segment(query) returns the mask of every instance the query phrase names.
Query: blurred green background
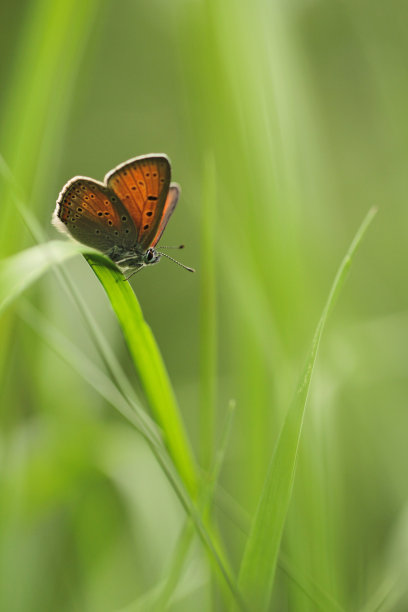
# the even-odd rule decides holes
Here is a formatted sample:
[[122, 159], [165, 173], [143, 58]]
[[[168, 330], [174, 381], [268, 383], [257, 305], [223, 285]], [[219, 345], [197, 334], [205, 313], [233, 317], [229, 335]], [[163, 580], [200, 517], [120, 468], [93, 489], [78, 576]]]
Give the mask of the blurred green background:
[[[237, 404], [213, 514], [233, 568], [238, 570], [250, 517], [255, 509], [279, 429], [293, 393], [334, 273], [366, 211], [375, 204], [380, 210], [363, 244], [324, 337], [307, 408], [294, 491], [281, 549], [290, 563], [348, 610], [408, 610], [408, 400], [407, 355], [408, 338], [407, 235], [408, 140], [407, 3], [354, 0], [231, 1], [201, 0], [100, 1], [92, 0], [5, 0], [0, 23], [0, 152], [28, 206], [50, 239], [58, 237], [49, 223], [59, 190], [76, 173], [101, 180], [108, 170], [132, 156], [164, 151], [172, 160], [173, 178], [182, 185], [182, 198], [161, 242], [187, 245], [179, 258], [198, 269], [194, 277], [166, 260], [134, 277], [132, 284], [164, 357], [195, 454], [205, 471], [219, 445], [230, 400]], [[146, 444], [46, 343], [39, 330], [26, 322], [28, 302], [97, 364], [101, 360], [78, 312], [53, 273], [49, 273], [2, 315], [0, 357], [1, 419], [0, 450], [0, 609], [7, 612], [150, 610], [145, 598], [166, 581], [184, 518], [183, 511]], [[225, 608], [202, 545], [194, 543], [164, 610], [200, 612]], [[64, 265], [137, 389], [138, 384], [118, 327], [102, 289], [84, 260], [79, 256]], [[14, 204], [11, 184], [4, 171], [1, 180], [0, 252], [3, 258], [35, 244]], [[318, 609], [291, 577], [279, 570], [270, 610], [298, 612]]]

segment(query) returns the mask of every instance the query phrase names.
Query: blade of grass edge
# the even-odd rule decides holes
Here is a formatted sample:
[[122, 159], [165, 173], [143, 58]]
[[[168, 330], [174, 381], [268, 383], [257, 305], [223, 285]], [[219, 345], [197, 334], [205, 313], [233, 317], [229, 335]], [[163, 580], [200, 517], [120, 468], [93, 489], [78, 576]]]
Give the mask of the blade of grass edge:
[[383, 579], [379, 584], [376, 590], [362, 608], [360, 608], [359, 612], [391, 612], [397, 609], [398, 605], [406, 590], [406, 579], [401, 579], [397, 575], [390, 574]]
[[355, 253], [368, 227], [377, 211], [373, 207], [368, 213], [357, 232], [337, 272], [315, 332], [309, 354], [294, 398], [286, 417], [278, 440], [272, 456], [266, 479], [241, 562], [238, 585], [247, 603], [261, 612], [268, 607], [272, 591], [281, 539], [291, 497], [296, 467], [297, 456], [307, 398], [316, 357], [323, 331], [330, 311], [345, 280]]
[[72, 256], [81, 252], [89, 251], [89, 248], [85, 247], [73, 242], [55, 240], [34, 246], [0, 261], [0, 312], [4, 309], [25, 290], [45, 273], [50, 268], [55, 264], [61, 263]]

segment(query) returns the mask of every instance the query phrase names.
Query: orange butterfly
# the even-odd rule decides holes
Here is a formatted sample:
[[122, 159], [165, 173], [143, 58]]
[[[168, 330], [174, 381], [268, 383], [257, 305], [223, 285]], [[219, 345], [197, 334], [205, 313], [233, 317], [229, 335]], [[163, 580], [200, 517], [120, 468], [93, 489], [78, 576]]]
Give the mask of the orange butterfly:
[[61, 231], [66, 232], [81, 243], [100, 250], [123, 269], [133, 269], [135, 273], [145, 266], [157, 263], [163, 255], [190, 271], [195, 271], [155, 249], [175, 208], [180, 195], [180, 188], [178, 184], [170, 182], [171, 174], [170, 160], [163, 154], [151, 154], [130, 159], [112, 170], [105, 177], [103, 183], [86, 177], [77, 176], [70, 180], [61, 191], [53, 216], [53, 224]]

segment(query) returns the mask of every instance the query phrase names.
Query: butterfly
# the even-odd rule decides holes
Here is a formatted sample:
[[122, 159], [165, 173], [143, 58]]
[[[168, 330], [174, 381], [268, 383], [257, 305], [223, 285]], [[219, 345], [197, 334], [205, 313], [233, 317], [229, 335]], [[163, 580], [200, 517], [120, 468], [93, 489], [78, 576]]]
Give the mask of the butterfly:
[[157, 251], [156, 247], [177, 204], [180, 194], [180, 185], [171, 182], [171, 164], [166, 154], [148, 154], [128, 160], [107, 173], [102, 183], [88, 177], [76, 176], [66, 183], [59, 195], [52, 221], [58, 230], [69, 234], [72, 238], [105, 254], [122, 269], [132, 269], [134, 273], [146, 266], [157, 263], [163, 255], [191, 272], [195, 270], [182, 264], [164, 253]]

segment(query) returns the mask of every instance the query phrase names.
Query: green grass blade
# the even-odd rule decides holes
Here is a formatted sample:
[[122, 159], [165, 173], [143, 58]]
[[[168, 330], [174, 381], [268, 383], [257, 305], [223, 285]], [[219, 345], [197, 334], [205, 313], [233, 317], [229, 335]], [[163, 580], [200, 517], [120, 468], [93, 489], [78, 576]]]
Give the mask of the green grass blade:
[[131, 423], [152, 447], [161, 443], [161, 438], [159, 430], [142, 406], [134, 401], [130, 403], [107, 375], [96, 365], [77, 347], [57, 329], [53, 327], [45, 317], [33, 306], [27, 301], [23, 300], [21, 305], [19, 305], [18, 312], [23, 321], [30, 326], [55, 353], [59, 356], [102, 397], [122, 415], [127, 421]]
[[212, 467], [208, 477], [207, 486], [204, 490], [202, 504], [206, 511], [206, 512], [210, 513], [211, 508], [214, 503], [217, 488], [221, 471], [224, 464], [226, 453], [230, 438], [236, 409], [236, 404], [234, 400], [230, 400], [220, 441], [219, 447], [215, 454]]
[[189, 518], [185, 523], [178, 538], [167, 573], [164, 583], [159, 591], [157, 591], [156, 596], [151, 600], [149, 608], [152, 612], [160, 612], [167, 609], [170, 601], [179, 583], [181, 575], [185, 566], [187, 557], [193, 541], [195, 533], [195, 527]]
[[201, 229], [201, 265], [200, 278], [201, 282], [200, 291], [200, 425], [200, 464], [205, 470], [209, 470], [213, 461], [216, 408], [216, 363], [217, 359], [216, 298], [215, 240], [214, 236], [216, 210], [216, 183], [215, 164], [213, 156], [207, 155], [204, 166], [204, 187]]
[[316, 583], [303, 573], [296, 568], [294, 568], [292, 563], [281, 552], [279, 556], [278, 566], [281, 571], [283, 571], [310, 600], [320, 612], [344, 612], [344, 610], [340, 604], [336, 601]]
[[[53, 171], [53, 165], [58, 159], [57, 151], [61, 148], [59, 140], [64, 128], [79, 66], [98, 7], [96, 0], [81, 1], [77, 0], [61, 0], [57, 3], [50, 0], [37, 0], [28, 3], [21, 15], [21, 27], [18, 47], [11, 63], [13, 67], [7, 84], [2, 84], [5, 97], [0, 124], [2, 135], [1, 151], [7, 160], [20, 187], [31, 195], [34, 182], [39, 194], [49, 178], [49, 173]], [[19, 229], [19, 219], [14, 216], [9, 187], [0, 185], [3, 217], [0, 229], [0, 251], [3, 256], [9, 254], [13, 248], [21, 248], [21, 233]]]
[[[197, 500], [198, 487], [196, 467], [174, 395], [160, 352], [150, 328], [145, 321], [138, 301], [129, 283], [125, 282], [122, 273], [101, 255], [85, 256], [99, 279], [107, 294], [125, 337], [143, 388], [154, 416], [162, 430], [165, 444], [174, 463], [176, 475], [159, 455], [155, 455], [178, 492], [181, 501], [195, 524], [198, 535], [209, 551], [215, 565], [222, 574], [238, 606], [244, 609], [242, 600], [219, 542], [210, 525], [204, 523], [192, 500]], [[185, 492], [177, 483], [179, 477], [187, 490]]]
[[165, 442], [184, 483], [192, 496], [196, 498], [197, 490], [197, 477], [194, 459], [167, 372], [158, 347], [150, 328], [145, 321], [138, 301], [129, 283], [124, 281], [122, 273], [114, 266], [105, 264], [106, 258], [92, 255], [86, 257], [105, 290], [121, 327], [150, 407], [159, 425], [163, 430]]
[[317, 353], [328, 315], [345, 280], [355, 253], [364, 235], [376, 212], [375, 208], [371, 209], [364, 220], [349, 248], [338, 270], [313, 338], [312, 345], [294, 399], [286, 417], [272, 457], [263, 490], [247, 542], [240, 569], [239, 585], [247, 602], [261, 612], [268, 608], [273, 586], [281, 539], [291, 497], [296, 467], [296, 462], [306, 403], [312, 375]]
[[[323, 588], [297, 567], [294, 567], [292, 561], [280, 551], [279, 555], [278, 566], [281, 571], [285, 573], [290, 581], [307, 596], [314, 605], [317, 610], [322, 610], [322, 612], [344, 612], [343, 607]], [[215, 497], [215, 501], [219, 509], [223, 515], [227, 516], [238, 531], [248, 536], [250, 529], [250, 517], [238, 502], [220, 485], [218, 485]]]
[[397, 609], [398, 603], [404, 593], [406, 581], [399, 581], [397, 577], [391, 575], [384, 578], [370, 598], [362, 608], [360, 608], [359, 612], [391, 612]]
[[[285, 573], [290, 581], [309, 598], [317, 610], [322, 610], [322, 612], [344, 612], [344, 608], [322, 587], [299, 568], [294, 566], [291, 559], [290, 559], [280, 551], [278, 563], [278, 568]], [[238, 502], [219, 484], [216, 491], [215, 500], [218, 508], [225, 517], [226, 515], [236, 529], [243, 534], [248, 537], [250, 529], [250, 517]]]
[[[165, 609], [170, 599], [173, 595], [179, 582], [182, 571], [195, 534], [191, 520], [192, 519], [188, 519], [185, 524], [178, 539], [172, 558], [167, 575], [167, 579], [164, 583], [162, 588], [151, 602], [150, 609], [159, 611]], [[230, 401], [226, 421], [221, 439], [220, 446], [215, 455], [207, 487], [203, 487], [201, 494], [200, 505], [203, 507], [205, 516], [209, 517], [209, 510], [212, 504], [217, 483], [224, 461], [227, 447], [232, 427], [232, 423], [236, 407], [234, 402]]]
[[51, 267], [55, 264], [61, 263], [76, 254], [82, 252], [90, 250], [74, 242], [51, 241], [49, 242], [35, 246], [3, 260], [0, 263], [0, 312], [22, 293], [26, 289]]

